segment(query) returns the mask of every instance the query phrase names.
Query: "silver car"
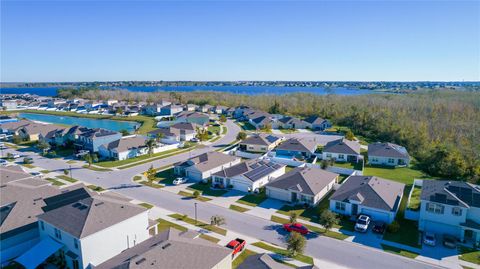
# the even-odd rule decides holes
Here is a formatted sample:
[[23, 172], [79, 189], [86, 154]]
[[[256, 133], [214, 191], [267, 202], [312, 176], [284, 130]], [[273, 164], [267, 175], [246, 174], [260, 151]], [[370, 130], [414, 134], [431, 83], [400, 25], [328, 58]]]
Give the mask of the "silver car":
[[432, 246], [432, 247], [436, 245], [436, 239], [435, 234], [427, 232], [424, 235], [423, 243], [426, 245], [431, 246]]

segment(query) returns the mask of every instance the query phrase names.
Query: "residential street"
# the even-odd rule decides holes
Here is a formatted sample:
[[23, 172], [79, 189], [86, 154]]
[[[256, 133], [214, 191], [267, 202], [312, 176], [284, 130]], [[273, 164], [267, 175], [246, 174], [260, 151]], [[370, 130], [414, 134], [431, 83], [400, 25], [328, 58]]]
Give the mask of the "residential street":
[[[214, 143], [203, 148], [130, 168], [126, 169], [107, 172], [99, 172], [82, 168], [83, 162], [72, 164], [73, 177], [90, 184], [94, 184], [129, 197], [136, 200], [140, 200], [171, 211], [182, 213], [194, 217], [194, 204], [197, 203], [197, 214], [199, 220], [209, 222], [210, 217], [217, 214], [225, 217], [227, 223], [224, 227], [229, 230], [263, 240], [267, 242], [283, 246], [284, 233], [278, 224], [252, 215], [242, 213], [212, 204], [189, 199], [164, 190], [147, 187], [131, 182], [132, 176], [145, 171], [153, 164], [154, 167], [162, 167], [215, 149], [221, 145], [225, 145], [234, 141], [240, 129], [233, 121], [229, 120], [225, 124], [229, 130], [226, 135]], [[378, 268], [402, 269], [407, 268], [417, 269], [424, 268], [439, 268], [435, 266], [354, 243], [334, 239], [323, 236], [316, 237], [312, 236], [308, 238], [306, 253], [318, 259], [344, 267], [369, 269]], [[61, 171], [70, 167], [64, 159], [50, 159], [29, 153], [34, 159], [34, 165], [52, 171]], [[3, 150], [3, 154], [14, 151], [11, 149]]]

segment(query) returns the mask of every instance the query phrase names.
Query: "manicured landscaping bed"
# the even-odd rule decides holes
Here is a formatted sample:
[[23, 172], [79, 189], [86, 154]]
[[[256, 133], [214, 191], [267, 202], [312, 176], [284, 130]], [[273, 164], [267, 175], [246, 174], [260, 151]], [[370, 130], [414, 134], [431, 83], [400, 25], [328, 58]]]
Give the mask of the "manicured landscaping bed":
[[209, 241], [216, 244], [221, 240], [215, 237], [204, 234], [201, 234], [199, 237], [201, 238]]
[[158, 226], [157, 224], [158, 229], [158, 233], [159, 232], [169, 229], [167, 228], [174, 228], [183, 232], [187, 231], [188, 229], [185, 227], [168, 221], [160, 218], [158, 220], [157, 218]]
[[216, 233], [223, 235], [226, 235], [227, 231], [225, 229], [199, 221], [195, 222], [195, 220], [187, 216], [179, 214], [171, 214], [169, 216], [178, 220], [180, 220], [190, 224], [210, 231]]
[[420, 254], [412, 252], [406, 250], [391, 246], [385, 245], [386, 244], [381, 244], [382, 247], [384, 251], [392, 253], [406, 257], [414, 259], [415, 258]]
[[245, 249], [242, 253], [233, 260], [232, 265], [232, 269], [235, 269], [246, 260], [249, 256], [256, 255], [257, 253], [247, 249]]
[[473, 263], [479, 265], [480, 265], [480, 250], [474, 250], [469, 248], [461, 247], [459, 249], [460, 254], [462, 254], [458, 257], [462, 260]]
[[[342, 240], [346, 239], [348, 236], [344, 234], [332, 231], [325, 231], [325, 229], [310, 225], [302, 223], [305, 227], [306, 227], [311, 231], [328, 237], [337, 239]], [[276, 222], [282, 224], [289, 223], [289, 220], [272, 215], [271, 217], [271, 221]]]
[[235, 211], [241, 212], [245, 212], [249, 210], [249, 209], [235, 205], [231, 204], [229, 208]]
[[199, 196], [195, 198], [193, 195], [193, 193], [191, 193], [183, 191], [179, 191], [178, 193], [179, 195], [193, 199], [194, 199], [205, 202], [208, 201], [212, 200], [211, 199], [206, 197]]
[[[256, 242], [251, 245], [270, 251], [283, 256], [288, 256], [288, 251], [285, 249], [280, 248], [272, 246], [268, 244], [261, 242]], [[313, 259], [312, 257], [301, 254], [296, 255], [298, 256], [293, 257], [293, 259], [309, 264], [313, 264]]]
[[408, 205], [408, 209], [416, 211], [418, 211], [420, 207], [420, 203], [421, 187], [417, 186], [415, 186], [412, 193], [410, 200], [410, 202]]
[[235, 202], [239, 203], [254, 207], [261, 203], [268, 198], [266, 196], [264, 193], [260, 193], [258, 194], [249, 194], [244, 196], [240, 199]]
[[141, 204], [137, 204], [148, 209], [150, 209], [154, 207], [154, 206], [148, 203], [139, 203]]
[[65, 175], [58, 175], [60, 176], [56, 176], [56, 177], [71, 183], [74, 183], [78, 181], [79, 180], [77, 180]]
[[228, 192], [227, 190], [210, 189], [211, 185], [207, 183], [198, 182], [188, 187], [187, 189], [193, 191], [199, 191], [202, 195], [213, 196], [217, 196], [215, 197], [221, 196]]

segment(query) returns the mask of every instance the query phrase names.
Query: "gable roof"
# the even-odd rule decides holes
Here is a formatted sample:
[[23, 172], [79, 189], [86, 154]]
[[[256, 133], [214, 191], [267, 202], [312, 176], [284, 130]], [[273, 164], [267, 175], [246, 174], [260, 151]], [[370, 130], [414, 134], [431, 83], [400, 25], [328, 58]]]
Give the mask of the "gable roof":
[[5, 130], [14, 131], [15, 131], [21, 128], [22, 127], [30, 124], [33, 123], [32, 121], [23, 119], [18, 121], [12, 122], [7, 122], [0, 125], [0, 128]]
[[269, 134], [265, 134], [261, 133], [262, 134], [256, 134], [249, 137], [242, 141], [240, 144], [263, 145], [268, 146], [282, 139], [282, 137], [274, 135]]
[[393, 158], [409, 158], [408, 152], [407, 151], [405, 147], [391, 143], [383, 143], [377, 142], [368, 145], [368, 156], [388, 157]]
[[130, 218], [145, 212], [147, 209], [140, 206], [131, 204], [126, 202], [97, 195], [77, 201], [77, 202], [54, 209], [38, 216], [38, 218], [68, 233], [77, 238], [81, 238], [95, 233]]
[[235, 165], [213, 174], [214, 176], [225, 177], [232, 177], [242, 175], [253, 182], [270, 174], [286, 166], [284, 165], [275, 163], [271, 161], [254, 159], [253, 160], [249, 160], [245, 162]]
[[310, 116], [306, 118], [303, 120], [311, 124], [320, 124], [326, 121], [327, 120], [320, 117], [316, 116]]
[[338, 174], [317, 168], [309, 167], [298, 167], [279, 177], [267, 185], [268, 186], [280, 189], [297, 191], [304, 194], [312, 195], [316, 195], [328, 185], [338, 177]]
[[180, 119], [195, 118], [209, 118], [209, 116], [205, 114], [197, 112], [191, 111], [183, 111], [178, 114], [177, 114], [176, 118]]
[[198, 125], [194, 123], [182, 122], [177, 123], [173, 124], [170, 128], [177, 129], [181, 131], [186, 132], [192, 133], [197, 130]]
[[359, 155], [360, 153], [360, 145], [359, 143], [355, 141], [351, 141], [344, 138], [343, 137], [342, 139], [331, 141], [326, 144], [323, 149], [323, 152], [327, 152], [344, 154]]
[[264, 254], [260, 254], [252, 255], [246, 258], [243, 263], [242, 263], [236, 268], [239, 269], [290, 269], [292, 268], [288, 266], [280, 263], [276, 261], [269, 255], [265, 253]]
[[213, 243], [199, 237], [192, 237], [191, 231], [183, 232], [170, 228], [164, 232], [154, 236], [133, 247], [128, 249], [97, 266], [94, 268], [101, 269], [124, 269], [133, 268], [137, 269], [150, 268], [185, 268], [208, 269], [215, 268], [216, 265], [231, 255], [231, 249]]
[[424, 180], [422, 185], [421, 200], [424, 200], [439, 203], [456, 206], [469, 207], [473, 207], [480, 208], [480, 186], [472, 184], [465, 182], [442, 180]]
[[144, 136], [135, 135], [131, 136], [127, 136], [103, 145], [106, 148], [110, 150], [115, 150], [118, 152], [123, 152], [132, 149], [137, 148], [146, 147], [145, 144], [147, 140], [148, 139]]
[[302, 138], [290, 138], [279, 145], [276, 149], [279, 150], [295, 151], [302, 152], [313, 152], [315, 151], [318, 144], [314, 139]]
[[101, 128], [94, 128], [80, 127], [78, 130], [80, 131], [79, 135], [83, 137], [94, 139], [94, 138], [106, 136], [115, 135], [119, 134], [119, 132], [117, 132]]
[[207, 152], [199, 155], [195, 157], [188, 159], [187, 161], [176, 163], [175, 166], [183, 166], [187, 167], [194, 166], [198, 170], [204, 172], [212, 169], [229, 163], [234, 161], [238, 159], [237, 157], [214, 151], [210, 151], [212, 152]]
[[401, 198], [403, 194], [404, 184], [389, 180], [388, 180], [373, 176], [350, 176], [335, 193], [331, 196], [330, 200], [342, 201], [347, 202], [353, 200], [358, 202], [364, 206], [389, 211], [396, 211], [400, 203]]
[[284, 117], [278, 120], [281, 122], [285, 124], [302, 124], [304, 121], [294, 117], [293, 117], [288, 116]]

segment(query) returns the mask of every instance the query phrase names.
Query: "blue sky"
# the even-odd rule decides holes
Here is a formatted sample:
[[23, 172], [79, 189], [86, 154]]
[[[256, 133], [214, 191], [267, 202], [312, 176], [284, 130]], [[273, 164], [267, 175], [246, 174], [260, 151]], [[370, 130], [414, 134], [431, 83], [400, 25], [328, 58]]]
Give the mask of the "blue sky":
[[1, 82], [26, 81], [158, 80], [381, 80], [396, 81], [441, 80], [480, 80], [480, 1], [474, 1], [290, 1], [67, 1], [25, 1], [1, 0]]

